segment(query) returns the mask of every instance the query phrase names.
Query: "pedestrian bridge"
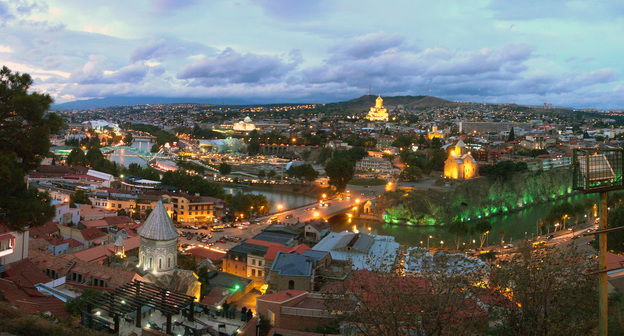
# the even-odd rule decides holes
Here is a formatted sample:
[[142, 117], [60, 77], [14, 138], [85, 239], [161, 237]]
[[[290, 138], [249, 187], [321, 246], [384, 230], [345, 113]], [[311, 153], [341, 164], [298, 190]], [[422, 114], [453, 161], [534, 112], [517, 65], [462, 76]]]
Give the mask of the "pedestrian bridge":
[[108, 146], [100, 148], [100, 151], [104, 154], [108, 154], [116, 150], [124, 150], [123, 154], [119, 153], [118, 155], [125, 157], [138, 157], [148, 162], [153, 159], [159, 157], [163, 157], [162, 155], [163, 149], [157, 153], [153, 153], [142, 150], [137, 148], [126, 146]]

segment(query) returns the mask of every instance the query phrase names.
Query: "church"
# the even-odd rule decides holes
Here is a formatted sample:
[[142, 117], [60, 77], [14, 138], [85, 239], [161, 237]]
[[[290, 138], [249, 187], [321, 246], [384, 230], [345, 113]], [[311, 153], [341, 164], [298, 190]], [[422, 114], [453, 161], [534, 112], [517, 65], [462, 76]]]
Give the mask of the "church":
[[448, 158], [445, 162], [444, 171], [444, 175], [446, 178], [457, 179], [471, 179], [476, 177], [478, 168], [475, 160], [469, 152], [467, 152], [465, 143], [460, 139], [453, 149], [449, 154]]
[[389, 121], [387, 109], [383, 106], [383, 100], [380, 95], [376, 100], [376, 105], [373, 107], [371, 107], [366, 118], [369, 120], [374, 121]]

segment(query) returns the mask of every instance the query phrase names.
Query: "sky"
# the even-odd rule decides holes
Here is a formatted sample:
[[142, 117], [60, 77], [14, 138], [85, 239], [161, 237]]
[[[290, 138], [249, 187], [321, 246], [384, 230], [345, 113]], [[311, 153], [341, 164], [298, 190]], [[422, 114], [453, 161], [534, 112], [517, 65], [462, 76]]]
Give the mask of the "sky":
[[368, 93], [385, 96], [406, 95], [429, 95], [451, 100], [485, 103], [549, 104], [574, 108], [624, 109], [624, 43], [624, 4], [618, 1], [514, 0], [383, 0], [107, 0], [0, 0], [0, 63], [15, 71], [30, 73], [34, 80], [33, 90], [50, 94], [57, 103], [92, 98], [124, 96], [184, 97], [226, 99], [281, 103], [301, 102], [322, 103], [352, 99]]

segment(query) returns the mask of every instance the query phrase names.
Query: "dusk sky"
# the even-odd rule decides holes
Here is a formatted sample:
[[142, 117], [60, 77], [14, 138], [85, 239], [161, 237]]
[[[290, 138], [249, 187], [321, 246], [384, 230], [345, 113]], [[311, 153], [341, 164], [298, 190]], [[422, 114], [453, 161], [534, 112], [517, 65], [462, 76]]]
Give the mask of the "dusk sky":
[[383, 96], [404, 95], [430, 95], [451, 100], [494, 103], [543, 104], [571, 107], [624, 108], [623, 52], [624, 43], [624, 3], [617, 1], [523, 0], [481, 1], [255, 0], [128, 0], [124, 1], [80, 0], [39, 1], [11, 0], [0, 2], [0, 64], [17, 71], [30, 73], [35, 79], [35, 90], [50, 93], [58, 103], [80, 99], [116, 96], [142, 96], [241, 99], [260, 102], [331, 102], [355, 98], [369, 92]]

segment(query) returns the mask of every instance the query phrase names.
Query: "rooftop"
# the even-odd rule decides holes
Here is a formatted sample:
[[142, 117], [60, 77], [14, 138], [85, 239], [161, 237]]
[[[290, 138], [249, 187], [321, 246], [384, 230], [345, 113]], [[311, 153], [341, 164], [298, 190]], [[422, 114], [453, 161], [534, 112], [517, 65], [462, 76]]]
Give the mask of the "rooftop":
[[141, 237], [156, 240], [172, 240], [178, 238], [178, 232], [174, 225], [165, 208], [162, 201], [159, 201], [152, 212], [150, 214], [142, 227], [137, 232]]

